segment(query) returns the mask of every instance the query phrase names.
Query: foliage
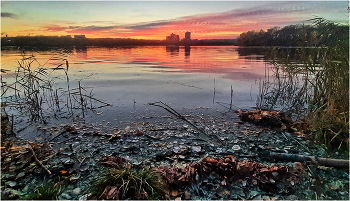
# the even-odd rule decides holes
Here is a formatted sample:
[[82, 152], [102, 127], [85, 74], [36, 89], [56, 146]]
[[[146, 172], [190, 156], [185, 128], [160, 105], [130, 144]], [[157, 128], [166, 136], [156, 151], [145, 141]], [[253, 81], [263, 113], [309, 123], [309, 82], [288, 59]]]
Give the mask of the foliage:
[[114, 168], [103, 171], [92, 184], [91, 191], [93, 195], [92, 199], [105, 199], [110, 187], [116, 187], [117, 191], [118, 191], [117, 196], [120, 199], [165, 199], [165, 191], [166, 187], [159, 176], [155, 173], [151, 171], [143, 169], [135, 169], [128, 167], [124, 167], [124, 169], [116, 169]]
[[322, 46], [320, 45], [329, 46], [333, 46], [339, 41], [349, 41], [349, 25], [341, 25], [331, 22], [329, 22], [321, 18], [316, 18], [311, 20], [315, 22], [311, 25], [292, 25], [286, 26], [282, 28], [276, 27], [271, 28], [266, 31], [262, 30], [258, 31], [254, 30], [242, 33], [239, 38], [238, 45], [245, 46]]
[[41, 184], [35, 191], [24, 196], [19, 199], [24, 200], [58, 200], [58, 196], [64, 191], [65, 187], [63, 187], [57, 184]]

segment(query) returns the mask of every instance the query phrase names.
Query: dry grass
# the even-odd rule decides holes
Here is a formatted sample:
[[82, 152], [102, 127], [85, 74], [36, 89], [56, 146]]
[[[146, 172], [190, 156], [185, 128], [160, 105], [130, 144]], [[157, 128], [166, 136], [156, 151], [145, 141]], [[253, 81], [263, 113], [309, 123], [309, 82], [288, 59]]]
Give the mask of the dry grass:
[[[166, 193], [165, 195], [166, 186], [158, 175], [154, 172], [148, 170], [142, 169], [134, 169], [129, 167], [125, 167], [122, 169], [108, 169], [101, 173], [97, 179], [96, 179], [91, 188], [92, 193], [92, 197], [89, 199], [129, 199], [133, 200], [138, 199], [148, 199], [152, 200], [159, 199], [166, 199]], [[115, 190], [115, 192], [111, 191]]]
[[300, 118], [306, 118], [310, 126], [309, 132], [312, 138], [317, 141], [325, 144], [328, 148], [340, 150], [342, 147], [347, 153], [349, 148], [349, 49], [348, 42], [340, 41], [332, 47], [306, 48], [299, 48], [294, 50], [278, 49], [271, 49], [268, 55], [274, 65], [273, 70], [273, 79], [263, 81], [260, 90], [260, 95], [258, 101], [259, 107], [278, 108], [295, 114]]

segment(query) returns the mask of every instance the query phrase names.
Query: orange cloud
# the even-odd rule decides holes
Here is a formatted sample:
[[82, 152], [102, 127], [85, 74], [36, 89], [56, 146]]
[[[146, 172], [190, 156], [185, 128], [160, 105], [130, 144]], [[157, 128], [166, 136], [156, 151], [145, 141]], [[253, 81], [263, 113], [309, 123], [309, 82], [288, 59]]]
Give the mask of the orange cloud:
[[[196, 15], [166, 20], [159, 20], [147, 22], [130, 24], [116, 24], [111, 21], [94, 21], [88, 22], [89, 26], [76, 23], [71, 23], [65, 26], [61, 24], [50, 24], [45, 26], [39, 27], [35, 34], [53, 35], [76, 34], [83, 34], [88, 37], [97, 38], [103, 37], [124, 38], [151, 39], [157, 39], [162, 40], [171, 33], [179, 34], [182, 39], [186, 31], [191, 31], [193, 39], [215, 39], [234, 38], [238, 37], [240, 33], [253, 30], [267, 29], [276, 26], [285, 26], [291, 24], [303, 23], [310, 18], [308, 13], [324, 12], [325, 8], [318, 8], [314, 6], [312, 2], [280, 2], [261, 7], [246, 9], [237, 9], [225, 12]], [[10, 14], [3, 13], [8, 17], [14, 17]]]

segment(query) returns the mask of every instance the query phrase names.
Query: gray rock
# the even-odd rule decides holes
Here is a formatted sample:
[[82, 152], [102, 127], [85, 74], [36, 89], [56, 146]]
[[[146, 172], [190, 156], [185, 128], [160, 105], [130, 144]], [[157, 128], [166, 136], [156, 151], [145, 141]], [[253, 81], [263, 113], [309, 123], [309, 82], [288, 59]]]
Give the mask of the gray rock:
[[232, 148], [233, 151], [240, 151], [241, 149], [242, 148], [238, 145], [234, 145]]
[[71, 196], [66, 193], [62, 193], [59, 197], [59, 200], [70, 200], [73, 198]]
[[74, 188], [76, 189], [72, 190], [72, 195], [75, 196], [79, 195], [81, 193], [81, 189], [78, 187], [79, 188]]
[[192, 146], [192, 152], [198, 153], [196, 152], [201, 152], [201, 146]]

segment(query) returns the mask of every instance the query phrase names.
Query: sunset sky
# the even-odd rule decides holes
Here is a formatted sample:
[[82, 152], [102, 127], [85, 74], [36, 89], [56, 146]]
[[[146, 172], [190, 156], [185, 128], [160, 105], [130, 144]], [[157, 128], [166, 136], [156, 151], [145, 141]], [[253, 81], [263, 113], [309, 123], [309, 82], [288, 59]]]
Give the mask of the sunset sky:
[[183, 1], [81, 1], [7, 1], [1, 0], [1, 36], [36, 35], [76, 35], [83, 34], [90, 38], [99, 38], [103, 37], [118, 38], [157, 39], [164, 40], [167, 35], [174, 33], [183, 38], [186, 31], [190, 31], [192, 39], [234, 39], [244, 32], [251, 30], [264, 30], [276, 26], [281, 27], [292, 24], [311, 24], [307, 20], [317, 17], [322, 17], [340, 23], [349, 23], [348, 1], [298, 1], [292, 2], [278, 1]]

